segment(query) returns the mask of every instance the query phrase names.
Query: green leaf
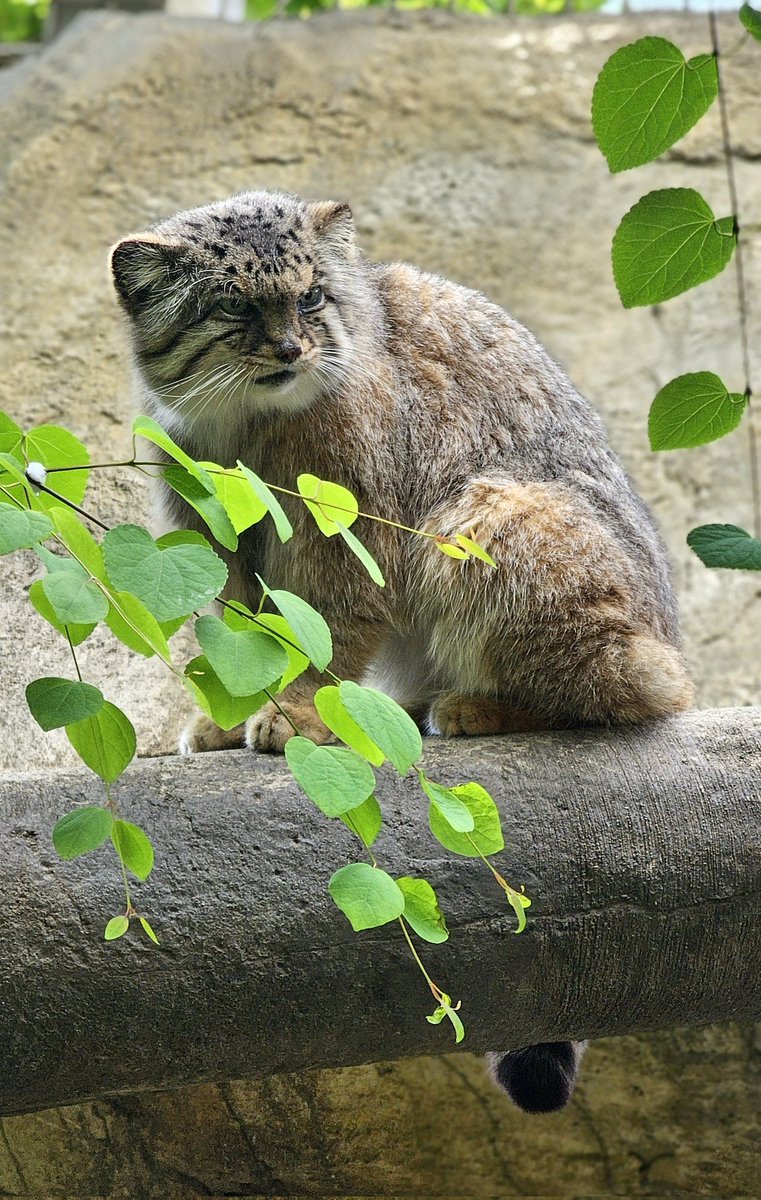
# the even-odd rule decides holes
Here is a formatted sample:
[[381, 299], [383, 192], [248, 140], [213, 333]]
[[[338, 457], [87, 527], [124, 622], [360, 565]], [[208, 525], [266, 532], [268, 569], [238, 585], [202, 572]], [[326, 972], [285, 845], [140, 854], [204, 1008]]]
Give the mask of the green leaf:
[[461, 833], [473, 831], [474, 827], [474, 819], [468, 807], [455, 793], [455, 789], [447, 788], [429, 779], [421, 770], [418, 775], [423, 789], [431, 802], [431, 807], [429, 811], [429, 823], [434, 812], [453, 830]]
[[[268, 629], [277, 639], [288, 656], [288, 664], [277, 688], [280, 692], [307, 670], [310, 660], [299, 648], [299, 639], [284, 617], [279, 612], [260, 612], [256, 618], [256, 624], [237, 614], [230, 608], [225, 608], [223, 620], [232, 629]], [[234, 600], [234, 604], [239, 613], [243, 612], [248, 613], [248, 617], [253, 617], [253, 612], [238, 600]]]
[[355, 931], [378, 927], [396, 919], [403, 914], [405, 902], [403, 893], [391, 877], [385, 872], [366, 863], [357, 863], [345, 866], [334, 873], [329, 882], [329, 891], [335, 903], [348, 919]]
[[687, 543], [707, 567], [761, 571], [761, 540], [753, 537], [744, 530], [736, 526], [727, 524], [709, 524], [692, 530], [687, 537]]
[[104, 537], [105, 560], [109, 578], [117, 589], [133, 593], [149, 610], [159, 622], [190, 614], [194, 610], [211, 602], [223, 590], [227, 577], [227, 567], [206, 542], [169, 540], [173, 535], [161, 540], [162, 544], [155, 542], [146, 529], [126, 523], [111, 530]]
[[696, 372], [680, 376], [666, 384], [657, 394], [650, 409], [648, 428], [651, 449], [655, 451], [695, 447], [717, 439], [729, 433], [739, 425], [747, 404], [747, 397], [738, 393], [730, 393], [719, 377], [711, 372]]
[[613, 273], [622, 303], [626, 308], [662, 302], [714, 277], [723, 270], [731, 258], [736, 244], [735, 219], [731, 216], [716, 220], [709, 206], [696, 190], [683, 188], [671, 188], [651, 192], [636, 203], [623, 218], [614, 236], [612, 253]]
[[271, 591], [258, 575], [257, 577], [265, 593], [287, 621], [295, 633], [299, 644], [319, 671], [323, 671], [332, 659], [333, 651], [331, 632], [323, 617], [310, 605], [300, 597], [283, 590]]
[[53, 571], [41, 580], [43, 590], [60, 624], [86, 624], [97, 623], [108, 614], [108, 600], [99, 587], [91, 581], [87, 572], [75, 562], [70, 561], [67, 569]]
[[133, 434], [140, 436], [162, 449], [200, 483], [206, 492], [211, 495], [215, 495], [215, 487], [211, 475], [182, 450], [161, 427], [156, 421], [144, 415], [139, 415], [133, 421]]
[[82, 760], [92, 771], [109, 784], [117, 779], [134, 757], [136, 749], [136, 740], [133, 726], [125, 714], [116, 706], [106, 700], [96, 715], [87, 719], [67, 726], [66, 731], [69, 741]]
[[70, 812], [56, 822], [52, 832], [53, 844], [59, 856], [66, 861], [100, 847], [109, 836], [113, 820], [111, 813], [108, 809], [97, 806], [87, 806]]
[[313, 516], [321, 532], [328, 537], [340, 533], [342, 528], [350, 527], [358, 517], [358, 502], [351, 492], [340, 485], [322, 480], [312, 474], [300, 474], [297, 481], [298, 489], [304, 500], [306, 506]]
[[[85, 495], [89, 473], [88, 469], [55, 471], [51, 468], [76, 466], [89, 463], [90, 457], [84, 445], [65, 428], [47, 424], [31, 430], [24, 439], [23, 452], [27, 462], [39, 461], [50, 472], [45, 484], [60, 496], [80, 505]], [[35, 507], [47, 509], [60, 505], [61, 501], [42, 492], [35, 496]]]
[[265, 507], [272, 518], [281, 543], [287, 541], [293, 536], [293, 528], [279, 502], [267, 485], [251, 470], [238, 460], [237, 465], [258, 499]]
[[416, 933], [426, 941], [437, 944], [445, 942], [449, 936], [444, 916], [440, 909], [435, 891], [427, 880], [403, 877], [396, 880], [398, 886], [402, 892], [405, 900], [404, 918]]
[[154, 853], [152, 845], [146, 834], [136, 825], [118, 818], [113, 823], [111, 830], [111, 839], [118, 854], [125, 866], [140, 880], [145, 880], [150, 875], [154, 862]]
[[166, 467], [161, 476], [164, 482], [187, 502], [203, 519], [218, 543], [234, 552], [238, 546], [238, 538], [227, 512], [216, 495], [210, 495], [201, 482], [193, 476], [181, 465]]
[[20, 427], [4, 412], [0, 412], [0, 453], [10, 454], [18, 459], [23, 438], [23, 433]]
[[198, 619], [195, 624], [196, 637], [211, 667], [232, 697], [249, 697], [275, 683], [282, 675], [288, 664], [288, 656], [280, 643], [268, 633], [252, 628], [240, 631], [231, 630], [219, 617], [205, 616]]
[[464, 805], [472, 819], [472, 828], [467, 837], [461, 832], [456, 831], [437, 806], [432, 804], [429, 811], [429, 823], [432, 832], [439, 842], [452, 852], [469, 857], [485, 856], [497, 853], [504, 849], [504, 840], [498, 811], [491, 796], [479, 784], [471, 782], [448, 790], [455, 799]]
[[476, 542], [472, 539], [462, 534], [458, 533], [455, 539], [458, 544], [472, 557], [476, 558], [490, 566], [496, 569], [497, 564], [488, 552]]
[[318, 690], [313, 698], [318, 713], [325, 724], [340, 739], [375, 766], [380, 766], [385, 760], [385, 754], [364, 732], [348, 713], [343, 703], [337, 686], [327, 686]]
[[110, 919], [105, 929], [104, 934], [105, 940], [110, 941], [115, 940], [123, 936], [129, 930], [129, 919], [124, 915], [120, 915]]
[[661, 37], [645, 37], [619, 49], [609, 58], [599, 75], [593, 92], [592, 119], [595, 136], [612, 172], [619, 172], [652, 161], [683, 137], [708, 110], [718, 94], [718, 74], [716, 60], [712, 54], [702, 54], [687, 61], [675, 45]]
[[761, 13], [753, 9], [749, 4], [744, 3], [739, 11], [739, 18], [741, 22], [746, 29], [756, 40], [761, 41]]
[[43, 730], [48, 731], [95, 715], [103, 705], [104, 699], [99, 689], [85, 682], [73, 681], [58, 677], [44, 677], [31, 682], [26, 689], [26, 698], [31, 714]]
[[70, 553], [86, 570], [94, 578], [105, 581], [105, 569], [102, 548], [83, 524], [80, 518], [69, 508], [53, 505], [48, 509], [48, 514], [54, 525], [57, 534]]
[[146, 657], [150, 657], [157, 653], [167, 663], [171, 662], [171, 656], [164, 632], [152, 614], [140, 600], [129, 592], [113, 591], [111, 595], [111, 600], [106, 620], [106, 624], [115, 637], [134, 651]]
[[160, 945], [159, 940], [147, 919], [141, 916], [139, 918], [140, 924], [147, 935], [156, 945]]
[[96, 627], [96, 623], [76, 624], [63, 625], [58, 619], [53, 608], [44, 592], [42, 580], [37, 580], [30, 585], [29, 598], [36, 611], [54, 628], [65, 637], [67, 632], [73, 646], [77, 646], [87, 638]]
[[422, 740], [419, 729], [407, 712], [390, 697], [375, 689], [362, 686], [350, 681], [343, 681], [339, 687], [340, 698], [349, 714], [388, 758], [400, 774], [404, 775], [421, 757], [423, 752]]
[[433, 543], [440, 551], [449, 557], [454, 559], [463, 560], [467, 559], [469, 556], [467, 551], [461, 547], [445, 541], [437, 541]]
[[235, 533], [239, 534], [260, 520], [268, 511], [267, 507], [256, 493], [239, 468], [231, 468], [223, 469], [217, 464], [202, 462], [200, 466], [208, 471], [214, 484], [216, 496], [228, 515]]
[[465, 1037], [465, 1031], [464, 1026], [455, 1008], [448, 1004], [442, 1004], [435, 1010], [433, 1014], [426, 1017], [426, 1020], [433, 1025], [437, 1025], [441, 1023], [445, 1017], [450, 1021], [453, 1026], [455, 1033], [455, 1040], [456, 1044], [460, 1043]]
[[229, 730], [244, 722], [267, 702], [268, 698], [264, 691], [243, 697], [231, 696], [211, 667], [206, 656], [198, 656], [188, 663], [185, 669], [185, 682], [201, 709], [222, 729]]
[[0, 500], [0, 555], [8, 554], [20, 549], [30, 548], [51, 535], [53, 531], [53, 525], [45, 514], [18, 508], [14, 505]]
[[377, 562], [366, 548], [352, 532], [341, 523], [337, 523], [342, 538], [356, 556], [360, 560], [370, 576], [378, 586], [385, 587], [385, 579]]
[[531, 906], [531, 899], [522, 892], [518, 892], [507, 884], [506, 889], [507, 898], [517, 917], [518, 921], [517, 927], [513, 932], [519, 935], [526, 927], [526, 920], [525, 909]]
[[365, 802], [375, 789], [375, 775], [370, 765], [353, 750], [329, 746], [316, 746], [312, 741], [296, 735], [285, 743], [285, 756], [294, 777], [304, 792], [327, 817], [337, 817], [358, 807]]
[[346, 813], [340, 815], [340, 820], [369, 848], [374, 844], [382, 826], [382, 813], [376, 797], [372, 795], [360, 805]]

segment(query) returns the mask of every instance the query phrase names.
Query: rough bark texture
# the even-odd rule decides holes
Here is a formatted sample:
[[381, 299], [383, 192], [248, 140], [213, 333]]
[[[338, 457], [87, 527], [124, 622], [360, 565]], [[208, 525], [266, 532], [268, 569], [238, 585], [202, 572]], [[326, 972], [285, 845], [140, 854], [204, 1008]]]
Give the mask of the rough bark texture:
[[[352, 200], [363, 246], [372, 257], [404, 258], [482, 289], [530, 326], [602, 412], [616, 447], [661, 523], [676, 565], [687, 651], [705, 707], [758, 700], [758, 594], [754, 577], [705, 571], [683, 543], [690, 526], [714, 520], [750, 525], [746, 430], [690, 453], [651, 455], [645, 429], [646, 409], [657, 388], [683, 371], [714, 369], [733, 390], [742, 388], [732, 271], [658, 309], [622, 311], [609, 273], [609, 242], [622, 213], [652, 187], [687, 186], [700, 189], [719, 216], [728, 213], [716, 106], [675, 149], [655, 164], [612, 178], [592, 140], [588, 106], [595, 75], [611, 50], [646, 33], [669, 37], [689, 56], [709, 49], [705, 17], [675, 14], [516, 21], [470, 21], [439, 12], [347, 14], [243, 28], [106, 14], [81, 21], [52, 49], [0, 74], [0, 305], [0, 405], [25, 424], [63, 420], [104, 460], [125, 454], [131, 413], [124, 346], [104, 266], [106, 248], [116, 238], [176, 209], [248, 187], [272, 186]], [[0, 1120], [0, 1195], [38, 1198], [267, 1196], [756, 1195], [759, 1179], [761, 1043], [750, 1027], [723, 1026], [609, 1039], [592, 1047], [572, 1106], [546, 1122], [521, 1116], [486, 1082], [480, 1061], [466, 1054], [321, 1071], [91, 1102]], [[152, 1029], [152, 1013], [127, 1002], [146, 969], [171, 972], [173, 899], [162, 901], [164, 948], [158, 959], [147, 947], [102, 947], [99, 929], [120, 895], [113, 871], [103, 892], [87, 864], [62, 870], [46, 841], [49, 869], [39, 908], [67, 923], [57, 946], [49, 925], [37, 944], [65, 953], [70, 965], [101, 954], [101, 975], [120, 963], [129, 1035], [112, 1029], [128, 1064]], [[3, 672], [0, 767], [14, 772], [72, 761], [63, 734], [42, 736], [24, 709], [23, 687], [34, 676], [69, 672], [68, 648], [18, 599], [38, 570], [31, 554], [4, 561], [0, 632]], [[135, 720], [143, 754], [171, 750], [186, 714], [182, 689], [154, 662], [136, 661], [99, 631], [80, 650], [85, 668]], [[761, 142], [758, 46], [750, 44], [723, 62], [740, 193], [748, 294], [754, 321], [761, 275]], [[201, 847], [186, 822], [161, 852], [155, 885], [181, 852], [186, 889], [196, 864], [195, 923], [186, 935], [185, 962], [200, 929], [204, 956], [221, 932], [209, 923]], [[510, 967], [530, 944], [512, 935], [498, 894], [475, 872], [485, 911], [501, 915], [483, 931], [505, 973], [494, 1020], [526, 1020], [526, 1008], [508, 989]], [[534, 850], [514, 837], [507, 860], [538, 893], [531, 944], [551, 949], [548, 901], [555, 852], [540, 825], [536, 881], [528, 872]], [[30, 940], [22, 950], [30, 994], [68, 1023], [46, 1065], [55, 1083], [66, 1037], [82, 1038], [83, 1008], [63, 1006], [63, 977], [45, 992], [36, 975], [52, 968]], [[138, 480], [95, 479], [92, 504], [106, 521], [145, 518], [149, 501]], [[413, 1034], [447, 1035], [424, 1026], [421, 986], [399, 957]], [[588, 834], [600, 860], [582, 859], [585, 885], [604, 860], [608, 788], [600, 784], [599, 817]], [[38, 844], [67, 802], [39, 777]], [[24, 880], [10, 874], [15, 899], [0, 906], [0, 956], [4, 967]], [[718, 957], [734, 994], [738, 930], [731, 921]], [[719, 878], [713, 857], [700, 886], [728, 896], [738, 875]], [[663, 916], [636, 888], [627, 899], [638, 923]], [[12, 1030], [16, 1055], [38, 1013], [31, 1008]], [[199, 990], [196, 1042], [214, 1036]], [[736, 42], [736, 17], [720, 20], [724, 47]], [[569, 944], [594, 912], [567, 917]], [[742, 828], [733, 805], [728, 824], [743, 857]], [[35, 1055], [17, 1068], [16, 1088], [26, 1087]], [[526, 999], [544, 983], [529, 963]], [[82, 1068], [103, 1070], [91, 1041]], [[651, 985], [631, 972], [631, 994]], [[188, 913], [174, 919], [176, 934], [190, 927]], [[89, 925], [67, 932], [76, 910]], [[397, 996], [389, 1005], [390, 1023], [403, 1011]], [[231, 877], [230, 906], [244, 906]], [[564, 988], [585, 986], [563, 969]], [[612, 886], [626, 883], [626, 855]], [[154, 885], [140, 893], [154, 912]], [[11, 994], [0, 987], [0, 1013]]]
[[[136, 764], [118, 785], [118, 803], [158, 844], [157, 868], [149, 883], [136, 886], [137, 902], [161, 932], [160, 952], [137, 934], [108, 945], [99, 937], [106, 917], [119, 909], [121, 886], [113, 853], [102, 851], [65, 866], [52, 854], [48, 832], [57, 816], [79, 801], [99, 802], [100, 787], [82, 771], [0, 780], [6, 835], [0, 849], [11, 874], [4, 894], [6, 972], [0, 1028], [4, 1056], [0, 1110], [9, 1113], [126, 1092], [443, 1052], [450, 1047], [449, 1031], [423, 1021], [432, 1002], [395, 924], [356, 936], [325, 893], [331, 871], [358, 855], [349, 833], [328, 822], [302, 798], [283, 760], [234, 752]], [[514, 938], [514, 917], [484, 866], [443, 852], [425, 828], [425, 808], [416, 781], [384, 770], [378, 794], [390, 825], [374, 852], [392, 875], [426, 875], [435, 883], [452, 930], [448, 945], [423, 949], [434, 978], [464, 1005], [469, 1049], [508, 1048], [567, 1037], [596, 1037], [727, 1019], [761, 1019], [758, 798], [761, 786], [760, 709], [740, 709], [691, 714], [644, 729], [544, 735], [429, 744], [426, 759], [433, 777], [449, 784], [475, 779], [491, 790], [502, 811], [508, 848], [499, 863], [507, 877], [535, 898], [530, 930]]]

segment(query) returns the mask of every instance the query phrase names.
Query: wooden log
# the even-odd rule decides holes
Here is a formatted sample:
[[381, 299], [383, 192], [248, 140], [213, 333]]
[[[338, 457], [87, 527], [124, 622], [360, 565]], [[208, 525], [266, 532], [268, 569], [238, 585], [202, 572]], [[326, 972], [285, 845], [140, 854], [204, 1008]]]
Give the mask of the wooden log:
[[[426, 1023], [433, 1001], [396, 924], [356, 935], [329, 898], [326, 885], [333, 870], [364, 855], [344, 825], [326, 820], [297, 789], [282, 759], [240, 752], [137, 761], [113, 790], [123, 816], [148, 830], [157, 849], [154, 873], [134, 894], [162, 941], [157, 949], [135, 927], [119, 942], [104, 943], [103, 926], [124, 902], [115, 855], [109, 846], [66, 864], [57, 859], [49, 834], [56, 819], [77, 804], [102, 802], [100, 783], [85, 771], [30, 773], [0, 779], [1, 845], [5, 878], [0, 923], [2, 953], [0, 1113], [14, 1113], [136, 1091], [451, 1051], [450, 1028]], [[508, 847], [496, 862], [510, 883], [524, 885], [532, 900], [527, 931], [516, 938], [514, 915], [483, 863], [450, 855], [431, 837], [418, 784], [383, 768], [377, 792], [388, 823], [374, 849], [380, 865], [395, 875], [423, 875], [435, 885], [452, 934], [447, 944], [419, 948], [433, 979], [463, 1005], [467, 1050], [505, 1049], [565, 1037], [584, 1038], [761, 1016], [761, 709], [748, 707], [691, 713], [650, 727], [426, 743], [426, 770], [444, 784], [478, 780], [494, 795], [502, 814]]]

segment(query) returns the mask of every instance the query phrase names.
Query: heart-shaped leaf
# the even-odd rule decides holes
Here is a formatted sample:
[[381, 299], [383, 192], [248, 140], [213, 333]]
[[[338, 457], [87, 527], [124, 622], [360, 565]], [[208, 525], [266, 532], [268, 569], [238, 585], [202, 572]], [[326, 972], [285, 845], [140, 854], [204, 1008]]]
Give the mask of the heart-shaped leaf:
[[155, 420], [144, 415], [138, 415], [133, 422], [133, 433], [140, 436], [161, 448], [199, 482], [209, 495], [215, 495], [215, 486], [210, 474], [177, 445]]
[[76, 562], [69, 560], [63, 569], [51, 571], [41, 582], [43, 590], [55, 614], [56, 618], [61, 625], [98, 623], [108, 614], [109, 601], [101, 590], [90, 578], [87, 572]]
[[761, 12], [754, 9], [747, 3], [744, 3], [739, 11], [739, 18], [741, 22], [746, 29], [756, 40], [761, 41]]
[[31, 714], [43, 730], [48, 731], [84, 719], [97, 713], [104, 703], [103, 695], [98, 688], [81, 681], [73, 681], [57, 677], [44, 677], [31, 682], [26, 689], [26, 698]]
[[127, 716], [116, 706], [109, 702], [105, 702], [94, 716], [67, 726], [66, 731], [68, 739], [84, 763], [95, 773], [107, 783], [113, 783], [122, 773], [134, 757], [136, 749], [135, 731]]
[[300, 474], [297, 480], [298, 489], [304, 500], [306, 506], [313, 516], [321, 532], [328, 538], [341, 532], [341, 526], [350, 527], [358, 517], [358, 502], [351, 492], [340, 485], [322, 480], [312, 474]]
[[195, 626], [196, 637], [212, 668], [230, 695], [237, 697], [248, 697], [267, 688], [281, 677], [288, 664], [288, 656], [280, 643], [266, 632], [252, 628], [239, 631], [231, 629], [217, 617], [205, 616], [197, 620]]
[[337, 817], [360, 806], [375, 790], [375, 775], [370, 765], [351, 749], [329, 746], [317, 746], [310, 740], [296, 735], [285, 743], [285, 756], [294, 777], [306, 794], [326, 816]]
[[26, 509], [19, 508], [12, 504], [0, 501], [0, 555], [8, 554], [20, 549], [30, 548], [51, 535], [53, 531], [53, 524], [44, 513], [30, 511]]
[[115, 527], [106, 534], [103, 543], [108, 576], [118, 590], [131, 592], [143, 603], [159, 622], [190, 614], [195, 609], [211, 602], [224, 589], [228, 569], [204, 539], [163, 545], [156, 543], [145, 528], [128, 524]]
[[422, 739], [418, 727], [406, 711], [390, 697], [373, 688], [359, 685], [351, 681], [342, 681], [339, 690], [341, 699], [349, 714], [389, 759], [400, 774], [404, 775], [422, 756], [423, 750]]
[[418, 776], [423, 790], [431, 802], [429, 817], [430, 823], [432, 813], [436, 813], [441, 820], [453, 831], [464, 833], [472, 831], [474, 827], [474, 819], [467, 805], [455, 793], [455, 789], [445, 787], [429, 779], [421, 770]]
[[761, 571], [761, 540], [753, 537], [740, 527], [727, 524], [712, 524], [692, 529], [687, 538], [687, 543], [707, 567]]
[[216, 496], [228, 515], [235, 533], [239, 534], [260, 520], [269, 510], [252, 487], [250, 482], [239, 468], [231, 468], [223, 469], [216, 464], [203, 461], [200, 466], [208, 471], [214, 484]]
[[328, 729], [349, 746], [375, 766], [380, 766], [385, 760], [385, 754], [366, 734], [348, 712], [343, 702], [337, 686], [327, 686], [320, 689], [315, 693], [314, 702], [318, 713]]
[[348, 864], [336, 872], [329, 881], [329, 891], [335, 903], [348, 919], [355, 931], [378, 927], [398, 918], [404, 912], [405, 900], [402, 891], [387, 873], [366, 863]]
[[747, 397], [739, 393], [730, 393], [719, 377], [711, 372], [696, 372], [680, 376], [666, 384], [657, 394], [650, 409], [648, 428], [651, 449], [655, 451], [696, 447], [726, 435], [739, 425], [747, 404]]
[[365, 802], [346, 813], [340, 815], [340, 819], [363, 843], [367, 848], [371, 847], [376, 840], [382, 826], [382, 813], [376, 797], [372, 794]]
[[702, 54], [686, 62], [679, 47], [660, 37], [646, 37], [620, 48], [609, 58], [599, 75], [593, 92], [592, 119], [595, 136], [612, 172], [619, 172], [653, 160], [684, 136], [709, 108], [718, 94], [718, 76], [716, 60], [712, 54]]
[[93, 631], [96, 627], [96, 623], [74, 624], [63, 625], [58, 619], [53, 608], [44, 592], [42, 580], [35, 580], [29, 590], [29, 598], [36, 611], [54, 628], [64, 637], [68, 636], [75, 647], [82, 643]]
[[278, 536], [281, 542], [287, 542], [293, 535], [293, 528], [281, 505], [265, 482], [249, 468], [238, 460], [237, 465], [258, 499], [265, 507], [274, 522]]
[[427, 880], [404, 877], [395, 881], [405, 897], [404, 918], [418, 935], [426, 941], [436, 944], [445, 942], [449, 936], [445, 920], [438, 903], [435, 891]]
[[257, 575], [266, 594], [290, 625], [296, 635], [300, 645], [318, 669], [322, 672], [331, 660], [333, 655], [332, 636], [329, 628], [322, 615], [300, 597], [284, 590], [270, 590]]
[[52, 838], [55, 849], [61, 858], [68, 860], [97, 848], [108, 838], [113, 822], [113, 816], [108, 809], [97, 806], [87, 806], [70, 812], [56, 822], [52, 832]]
[[660, 303], [714, 277], [723, 270], [731, 258], [736, 244], [735, 219], [731, 216], [716, 220], [712, 211], [700, 194], [693, 189], [673, 188], [651, 192], [637, 202], [623, 218], [614, 236], [612, 252], [613, 273], [622, 303], [625, 308]]
[[267, 702], [268, 698], [264, 691], [242, 697], [232, 696], [214, 672], [205, 656], [199, 656], [190, 661], [185, 669], [185, 681], [199, 706], [221, 729], [229, 730], [244, 722]]
[[104, 935], [104, 939], [108, 941], [116, 940], [123, 936], [129, 929], [129, 919], [124, 915], [119, 915], [110, 919], [105, 928]]
[[470, 857], [497, 853], [504, 849], [504, 840], [498, 811], [491, 796], [479, 784], [471, 782], [448, 790], [453, 798], [464, 805], [473, 820], [472, 829], [467, 835], [454, 829], [451, 822], [443, 815], [440, 807], [432, 803], [429, 812], [429, 823], [432, 832], [439, 842], [454, 853]]

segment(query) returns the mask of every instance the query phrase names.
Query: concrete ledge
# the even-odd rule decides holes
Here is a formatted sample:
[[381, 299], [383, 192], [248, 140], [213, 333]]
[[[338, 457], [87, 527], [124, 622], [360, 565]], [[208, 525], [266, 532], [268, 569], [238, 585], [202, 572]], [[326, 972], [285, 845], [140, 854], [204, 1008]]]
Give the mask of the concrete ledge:
[[[423, 1021], [431, 1000], [395, 925], [355, 936], [325, 889], [332, 870], [358, 856], [348, 830], [323, 818], [297, 790], [282, 759], [234, 753], [136, 762], [115, 789], [124, 816], [148, 828], [158, 849], [154, 874], [135, 894], [163, 941], [159, 950], [133, 931], [118, 943], [103, 943], [102, 926], [122, 905], [120, 878], [107, 848], [66, 865], [57, 859], [49, 837], [55, 819], [76, 804], [101, 802], [97, 781], [78, 770], [17, 775], [0, 779], [1, 845], [6, 881], [3, 903], [3, 987], [0, 996], [0, 1113], [14, 1113], [118, 1093], [451, 1051], [449, 1036]], [[503, 812], [508, 848], [500, 860], [504, 874], [535, 898], [528, 931], [515, 938], [513, 916], [484, 866], [448, 856], [430, 836], [417, 787], [384, 770], [378, 796], [391, 827], [376, 844], [379, 863], [394, 874], [424, 874], [436, 884], [452, 932], [448, 945], [423, 948], [431, 974], [462, 1004], [468, 1031], [464, 1049], [508, 1048], [567, 1036], [590, 1037], [761, 1016], [761, 923], [758, 918], [761, 889], [761, 707], [696, 712], [647, 728], [427, 743], [428, 770], [445, 784], [477, 779], [490, 789]]]

